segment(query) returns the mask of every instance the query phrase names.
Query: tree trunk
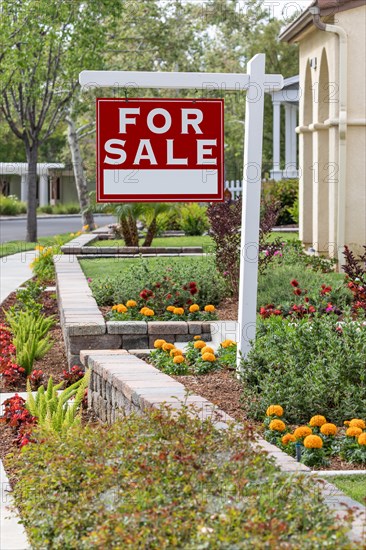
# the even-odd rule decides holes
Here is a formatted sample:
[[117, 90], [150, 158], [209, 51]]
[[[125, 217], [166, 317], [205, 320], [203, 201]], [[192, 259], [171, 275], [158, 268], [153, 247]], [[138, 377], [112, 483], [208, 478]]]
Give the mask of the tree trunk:
[[72, 159], [73, 169], [76, 186], [81, 213], [82, 214], [83, 226], [88, 225], [90, 230], [95, 229], [95, 225], [93, 213], [90, 206], [90, 202], [88, 194], [86, 177], [83, 165], [81, 152], [78, 137], [73, 119], [70, 112], [66, 117], [66, 121], [68, 126], [67, 137]]
[[121, 217], [120, 220], [120, 226], [122, 235], [125, 242], [125, 246], [133, 246], [132, 243], [132, 239], [130, 231], [130, 228], [126, 217]]
[[27, 216], [27, 223], [26, 242], [37, 242], [37, 171], [38, 149], [38, 143], [34, 143], [30, 146], [26, 146], [26, 152], [28, 167], [27, 179], [28, 193]]
[[138, 247], [139, 245], [139, 239], [137, 225], [137, 220], [132, 216], [134, 215], [129, 214], [128, 217], [128, 221], [131, 238], [131, 242], [132, 242], [131, 246], [135, 246]]
[[157, 228], [157, 217], [155, 216], [149, 226], [147, 232], [144, 243], [143, 242], [143, 247], [150, 247], [154, 238], [156, 234]]

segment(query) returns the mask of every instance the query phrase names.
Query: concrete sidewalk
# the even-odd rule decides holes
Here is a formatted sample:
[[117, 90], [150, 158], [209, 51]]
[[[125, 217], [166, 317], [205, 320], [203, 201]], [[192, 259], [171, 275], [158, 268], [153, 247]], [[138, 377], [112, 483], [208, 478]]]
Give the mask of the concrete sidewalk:
[[32, 277], [32, 271], [29, 264], [33, 261], [37, 253], [34, 251], [23, 252], [0, 258], [0, 304], [13, 292], [26, 281]]

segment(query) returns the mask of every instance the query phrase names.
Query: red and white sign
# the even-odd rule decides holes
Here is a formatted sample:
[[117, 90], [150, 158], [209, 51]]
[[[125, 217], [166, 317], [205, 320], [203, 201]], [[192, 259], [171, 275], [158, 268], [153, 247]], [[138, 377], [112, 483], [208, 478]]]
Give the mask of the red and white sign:
[[207, 100], [177, 99], [131, 99], [97, 98], [97, 202], [155, 202], [224, 201], [224, 101], [219, 99]]

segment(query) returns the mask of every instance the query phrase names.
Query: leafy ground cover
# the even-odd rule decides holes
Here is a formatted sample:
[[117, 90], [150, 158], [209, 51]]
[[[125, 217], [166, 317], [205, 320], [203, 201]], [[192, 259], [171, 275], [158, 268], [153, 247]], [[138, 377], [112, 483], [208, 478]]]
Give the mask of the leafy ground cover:
[[250, 447], [252, 434], [246, 429], [215, 430], [211, 422], [192, 418], [185, 409], [174, 418], [165, 411], [156, 411], [146, 416], [131, 415], [110, 427], [89, 425], [71, 428], [64, 435], [34, 433], [42, 443], [26, 445], [20, 454], [12, 457], [10, 466], [19, 480], [14, 489], [15, 500], [20, 509], [33, 548], [79, 549], [95, 547], [144, 549], [179, 548], [244, 548], [283, 547], [307, 549], [317, 547], [335, 549], [352, 547], [346, 537], [345, 530], [337, 524], [320, 497], [319, 488], [313, 481], [302, 477], [290, 478], [276, 469], [263, 453], [257, 453]]
[[[226, 281], [215, 269], [214, 257], [156, 258], [127, 259], [123, 260], [113, 259], [82, 260], [81, 265], [85, 274], [89, 278], [94, 296], [100, 306], [123, 304], [132, 299], [138, 303], [139, 308], [147, 306], [154, 310], [161, 309], [159, 305], [163, 298], [161, 292], [163, 288], [165, 292], [163, 312], [170, 304], [178, 307], [189, 306], [195, 302], [201, 307], [210, 304], [217, 305], [227, 293]], [[194, 294], [191, 287], [194, 283], [195, 287]]]
[[[153, 284], [165, 275], [166, 270], [173, 267], [174, 272], [181, 272], [180, 281], [183, 286], [187, 282], [183, 275], [196, 282], [199, 288], [206, 288], [202, 302], [218, 305], [221, 300], [230, 295], [225, 282], [225, 278], [218, 274], [213, 261], [205, 257], [158, 258], [153, 257], [144, 260], [136, 259], [103, 258], [90, 260], [81, 260], [81, 265], [86, 276], [90, 279], [95, 298], [100, 306], [120, 304], [130, 299], [136, 299], [141, 291]], [[280, 304], [289, 305], [294, 303], [294, 294], [290, 282], [294, 278], [298, 280], [302, 288], [307, 289], [311, 292], [319, 292], [321, 285], [331, 286], [337, 301], [343, 304], [350, 303], [352, 297], [351, 292], [344, 286], [344, 276], [337, 273], [324, 273], [307, 269], [300, 265], [288, 265], [278, 262], [273, 264], [269, 270], [259, 276], [258, 293], [258, 308], [270, 304]], [[214, 296], [207, 289], [212, 289]], [[142, 266], [146, 266], [144, 274]]]
[[366, 475], [361, 475], [340, 475], [329, 477], [327, 476], [326, 480], [333, 484], [337, 487], [347, 495], [354, 499], [362, 504], [366, 505]]

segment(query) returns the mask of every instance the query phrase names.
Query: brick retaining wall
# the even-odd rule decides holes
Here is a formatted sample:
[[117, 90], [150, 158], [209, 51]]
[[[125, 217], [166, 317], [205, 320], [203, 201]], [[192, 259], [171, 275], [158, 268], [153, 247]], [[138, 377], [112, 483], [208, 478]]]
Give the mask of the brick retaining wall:
[[156, 321], [131, 321], [123, 322], [112, 321], [106, 322], [93, 296], [87, 280], [75, 255], [59, 255], [55, 261], [56, 285], [61, 326], [65, 343], [69, 367], [80, 363], [80, 350], [95, 349], [152, 349], [155, 339], [162, 338], [171, 343], [180, 342], [187, 342], [193, 339], [195, 335], [201, 335], [204, 340], [211, 340], [211, 323], [206, 321], [199, 322], [173, 321], [162, 322]]

